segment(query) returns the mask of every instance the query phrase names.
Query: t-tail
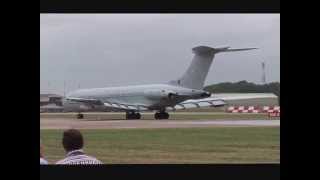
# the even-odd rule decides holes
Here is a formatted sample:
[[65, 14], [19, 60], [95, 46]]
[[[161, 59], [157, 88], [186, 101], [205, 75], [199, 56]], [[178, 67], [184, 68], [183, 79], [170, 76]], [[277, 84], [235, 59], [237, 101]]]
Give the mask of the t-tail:
[[226, 52], [243, 51], [256, 49], [258, 48], [252, 48], [234, 49], [230, 49], [230, 47], [216, 48], [209, 47], [205, 46], [199, 46], [192, 49], [192, 50], [195, 55], [189, 67], [182, 77], [178, 80], [170, 81], [169, 84], [176, 85], [188, 88], [195, 89], [203, 89], [203, 86], [206, 78], [214, 57], [215, 57], [215, 54]]

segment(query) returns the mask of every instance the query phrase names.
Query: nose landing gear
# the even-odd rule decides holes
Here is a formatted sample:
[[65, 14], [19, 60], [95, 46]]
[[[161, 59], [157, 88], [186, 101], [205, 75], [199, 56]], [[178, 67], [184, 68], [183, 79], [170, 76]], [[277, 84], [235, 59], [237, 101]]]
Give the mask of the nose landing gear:
[[77, 115], [77, 119], [83, 119], [84, 117], [84, 115], [83, 114], [79, 112]]

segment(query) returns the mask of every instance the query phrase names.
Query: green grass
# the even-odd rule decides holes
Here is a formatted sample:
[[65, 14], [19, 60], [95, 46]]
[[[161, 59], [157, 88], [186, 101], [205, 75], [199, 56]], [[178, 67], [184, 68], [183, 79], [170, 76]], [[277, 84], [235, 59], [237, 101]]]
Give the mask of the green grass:
[[[216, 127], [214, 128], [191, 128], [169, 129], [141, 129], [95, 130], [81, 130], [85, 139], [85, 151], [89, 154], [95, 156], [99, 159], [108, 164], [117, 163], [209, 163], [268, 163], [272, 162], [280, 163], [280, 127]], [[44, 144], [44, 153], [49, 162], [53, 163], [64, 157], [64, 152], [61, 144], [62, 130], [40, 130], [42, 140]]]

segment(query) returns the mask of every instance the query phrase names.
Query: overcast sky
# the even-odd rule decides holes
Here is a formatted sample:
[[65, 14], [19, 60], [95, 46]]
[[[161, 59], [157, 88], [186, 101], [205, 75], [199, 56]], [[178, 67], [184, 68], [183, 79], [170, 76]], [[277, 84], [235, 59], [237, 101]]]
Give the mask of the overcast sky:
[[232, 82], [244, 80], [261, 84], [262, 70], [261, 65], [262, 61], [266, 61], [266, 76], [267, 82], [280, 81], [280, 14], [274, 14], [40, 14], [40, 81], [41, 87], [40, 92], [47, 93], [47, 92], [64, 94], [64, 82], [66, 82], [66, 92], [79, 88], [90, 88], [165, 82], [179, 78], [189, 65], [193, 56], [191, 49], [196, 46], [203, 45], [214, 47], [230, 46], [234, 48], [256, 47], [260, 49], [245, 52], [221, 53], [216, 56], [208, 74], [206, 85], [219, 82]]

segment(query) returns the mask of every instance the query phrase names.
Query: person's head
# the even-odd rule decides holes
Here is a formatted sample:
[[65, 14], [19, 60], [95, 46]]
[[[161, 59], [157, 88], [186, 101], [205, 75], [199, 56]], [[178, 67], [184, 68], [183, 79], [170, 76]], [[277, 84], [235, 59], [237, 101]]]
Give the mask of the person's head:
[[83, 142], [83, 137], [80, 131], [75, 129], [67, 129], [69, 130], [65, 130], [63, 134], [63, 138], [62, 143], [65, 150], [67, 152], [79, 149], [82, 149], [84, 143]]

